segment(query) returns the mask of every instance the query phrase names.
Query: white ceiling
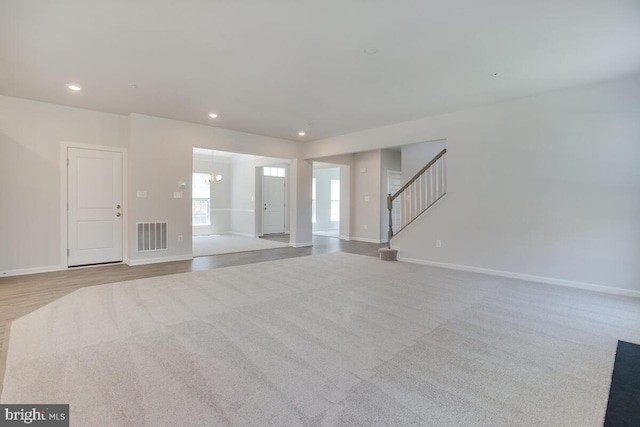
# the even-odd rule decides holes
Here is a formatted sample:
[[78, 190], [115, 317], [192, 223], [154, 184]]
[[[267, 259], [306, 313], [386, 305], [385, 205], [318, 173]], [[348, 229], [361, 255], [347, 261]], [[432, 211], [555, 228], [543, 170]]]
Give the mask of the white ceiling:
[[[565, 0], [561, 1], [483, 0], [365, 0], [342, 1], [274, 0], [215, 1], [211, 0], [107, 0], [98, 2], [85, 0], [0, 0], [0, 94], [120, 114], [141, 113], [295, 140], [307, 141], [551, 90], [640, 73], [640, 0]], [[73, 94], [65, 86], [77, 82], [84, 90]], [[218, 119], [208, 119], [208, 112], [218, 112]], [[296, 136], [299, 129], [308, 131], [305, 138]]]

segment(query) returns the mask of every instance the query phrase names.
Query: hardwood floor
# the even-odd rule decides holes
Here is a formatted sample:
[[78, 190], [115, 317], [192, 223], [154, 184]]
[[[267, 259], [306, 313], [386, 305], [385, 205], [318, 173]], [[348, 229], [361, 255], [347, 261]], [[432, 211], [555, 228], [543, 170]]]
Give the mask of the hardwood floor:
[[[122, 264], [70, 269], [65, 271], [0, 278], [0, 392], [2, 387], [8, 342], [9, 325], [14, 320], [82, 287], [195, 271], [204, 270], [283, 259], [335, 252], [345, 252], [370, 256], [378, 256], [378, 249], [386, 245], [343, 240], [320, 236], [313, 236], [313, 246], [302, 248], [291, 247], [200, 257], [187, 261], [181, 261], [135, 266]], [[289, 242], [289, 235], [264, 237], [273, 241]]]

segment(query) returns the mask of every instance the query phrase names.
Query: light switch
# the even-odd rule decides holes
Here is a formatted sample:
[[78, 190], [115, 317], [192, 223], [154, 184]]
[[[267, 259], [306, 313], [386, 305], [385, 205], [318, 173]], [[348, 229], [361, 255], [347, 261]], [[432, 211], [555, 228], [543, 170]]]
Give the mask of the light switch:
[[370, 200], [370, 196], [365, 196], [364, 199], [365, 202], [369, 202]]
[[138, 198], [146, 198], [147, 196], [147, 191], [145, 190], [137, 190], [137, 194], [136, 192]]
[[182, 198], [182, 192], [178, 191], [179, 192], [174, 192], [173, 195], [174, 198], [178, 199]]

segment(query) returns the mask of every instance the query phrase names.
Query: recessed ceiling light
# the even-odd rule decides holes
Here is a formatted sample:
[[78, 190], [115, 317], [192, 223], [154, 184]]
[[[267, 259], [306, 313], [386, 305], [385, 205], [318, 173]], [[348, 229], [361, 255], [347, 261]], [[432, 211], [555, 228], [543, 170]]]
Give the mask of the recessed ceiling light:
[[368, 46], [363, 49], [364, 53], [368, 54], [369, 55], [374, 55], [378, 53], [378, 48], [374, 46]]
[[215, 113], [210, 113], [209, 116], [211, 118], [216, 118], [219, 116]]
[[300, 136], [304, 136], [307, 134], [303, 131], [299, 131], [298, 134]]
[[81, 89], [81, 87], [77, 85], [71, 84], [69, 84], [67, 85], [68, 89], [69, 89], [73, 91], [80, 91]]

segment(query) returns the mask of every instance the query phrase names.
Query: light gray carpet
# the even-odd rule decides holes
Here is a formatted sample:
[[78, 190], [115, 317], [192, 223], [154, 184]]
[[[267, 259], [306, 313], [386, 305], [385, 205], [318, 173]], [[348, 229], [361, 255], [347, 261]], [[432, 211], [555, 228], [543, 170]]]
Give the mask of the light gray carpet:
[[220, 254], [242, 252], [275, 248], [288, 247], [289, 243], [278, 242], [264, 239], [233, 235], [211, 235], [209, 236], [193, 236], [192, 241], [192, 252], [194, 257], [203, 256], [216, 255]]
[[405, 426], [602, 426], [617, 340], [640, 342], [640, 300], [397, 262], [383, 262], [371, 257], [337, 253], [190, 273], [83, 288], [12, 323], [2, 403], [70, 403], [72, 426], [198, 426], [211, 425], [266, 426], [374, 425]]

